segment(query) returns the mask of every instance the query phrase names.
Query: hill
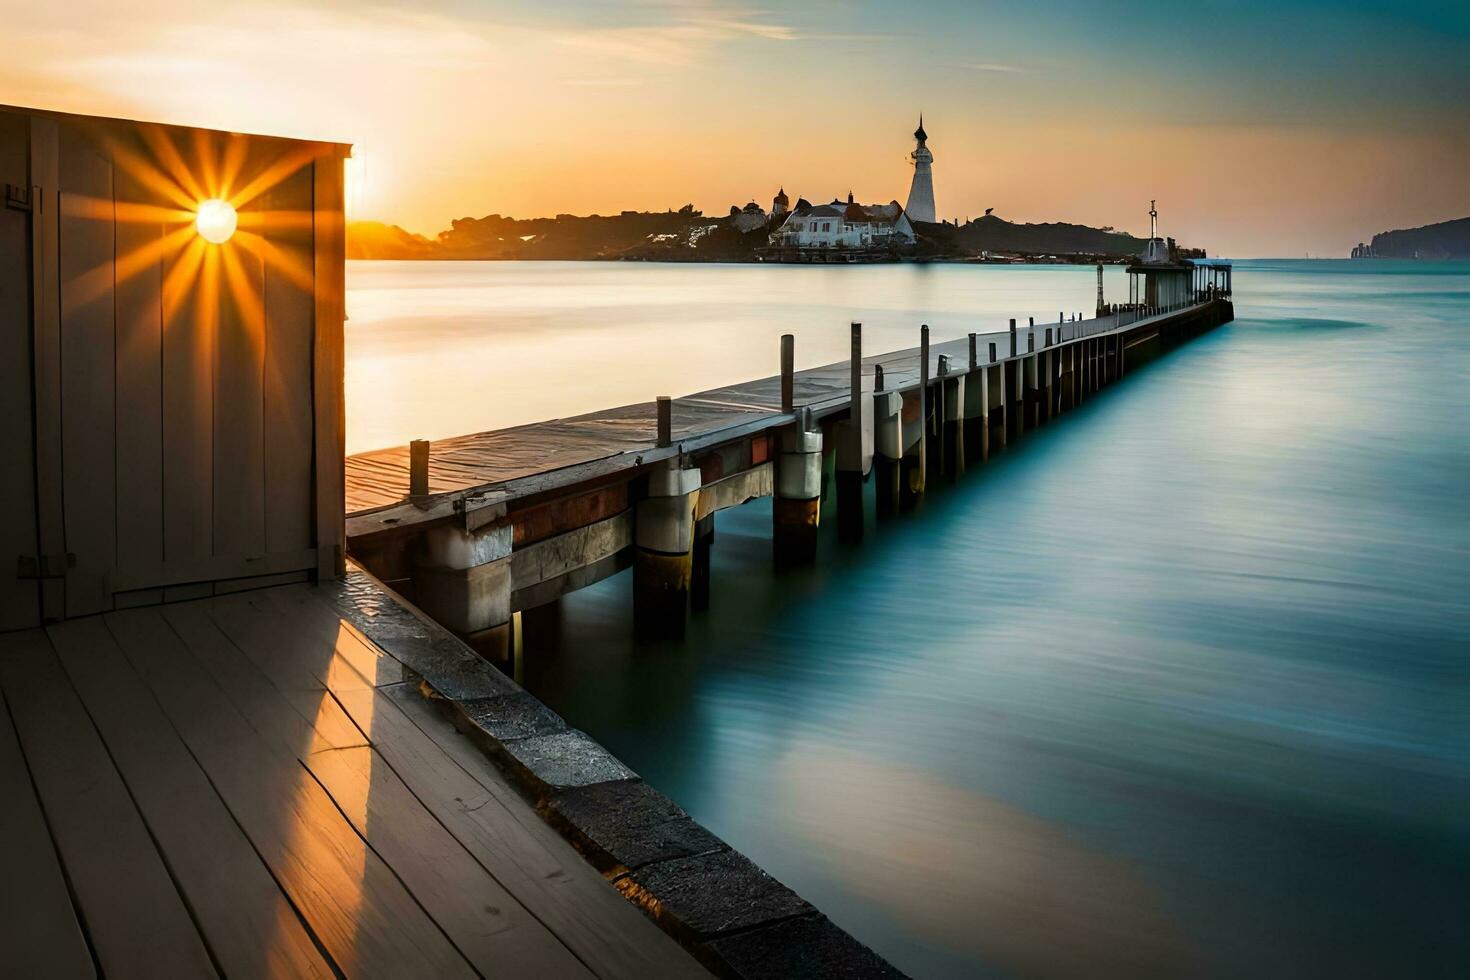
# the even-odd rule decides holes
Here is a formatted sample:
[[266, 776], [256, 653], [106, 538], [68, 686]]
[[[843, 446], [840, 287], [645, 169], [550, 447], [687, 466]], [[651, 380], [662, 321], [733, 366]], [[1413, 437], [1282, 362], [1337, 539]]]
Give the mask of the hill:
[[[626, 211], [614, 216], [561, 214], [550, 218], [518, 219], [497, 214], [456, 220], [433, 240], [378, 222], [351, 222], [348, 227], [348, 257], [384, 259], [558, 260], [619, 259], [669, 261], [757, 261], [757, 251], [782, 219], [733, 214], [726, 218], [708, 217], [688, 204], [677, 211], [653, 212]], [[1142, 252], [1144, 240], [1112, 229], [1065, 223], [1019, 224], [991, 215], [961, 225], [914, 223], [920, 241], [904, 254], [917, 259], [968, 259], [987, 254], [1016, 257], [1075, 256], [1089, 261], [1126, 258]], [[752, 216], [758, 224], [747, 227]]]
[[1373, 254], [1378, 257], [1401, 258], [1417, 258], [1435, 260], [1470, 260], [1470, 217], [1403, 230], [1396, 230], [1376, 234], [1372, 240]]

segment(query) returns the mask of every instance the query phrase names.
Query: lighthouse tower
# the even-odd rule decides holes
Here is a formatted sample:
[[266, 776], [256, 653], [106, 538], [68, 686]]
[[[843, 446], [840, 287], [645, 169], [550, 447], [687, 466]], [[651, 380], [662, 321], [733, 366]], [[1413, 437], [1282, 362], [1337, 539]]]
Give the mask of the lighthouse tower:
[[911, 155], [914, 167], [914, 173], [906, 208], [909, 220], [933, 223], [937, 220], [933, 187], [932, 169], [933, 155], [926, 145], [927, 135], [924, 129], [921, 114], [918, 127], [914, 134], [917, 146]]

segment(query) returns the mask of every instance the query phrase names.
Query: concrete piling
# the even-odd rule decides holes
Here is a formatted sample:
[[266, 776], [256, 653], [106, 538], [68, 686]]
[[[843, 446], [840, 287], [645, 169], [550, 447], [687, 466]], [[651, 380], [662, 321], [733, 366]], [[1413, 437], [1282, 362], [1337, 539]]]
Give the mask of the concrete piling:
[[802, 408], [794, 424], [781, 431], [781, 452], [778, 458], [773, 513], [773, 558], [779, 568], [811, 562], [815, 557], [819, 524], [823, 468], [823, 441], [820, 429], [814, 427], [809, 408]]
[[511, 602], [510, 558], [513, 534], [511, 525], [503, 520], [504, 506], [476, 513], [474, 526], [466, 519], [434, 526], [423, 533], [412, 575], [416, 603], [431, 617], [463, 637], [469, 645], [486, 658], [507, 667], [514, 650]]
[[[686, 629], [694, 575], [695, 515], [701, 483], [701, 472], [696, 468], [683, 468], [680, 459], [671, 459], [659, 465], [649, 474], [646, 494], [635, 506], [634, 533], [634, 625], [636, 635], [645, 638], [682, 638]], [[705, 550], [706, 576], [708, 556]]]
[[714, 539], [714, 514], [708, 514], [695, 523], [692, 546], [691, 561], [690, 606], [693, 611], [707, 611], [710, 604], [710, 569], [711, 549]]

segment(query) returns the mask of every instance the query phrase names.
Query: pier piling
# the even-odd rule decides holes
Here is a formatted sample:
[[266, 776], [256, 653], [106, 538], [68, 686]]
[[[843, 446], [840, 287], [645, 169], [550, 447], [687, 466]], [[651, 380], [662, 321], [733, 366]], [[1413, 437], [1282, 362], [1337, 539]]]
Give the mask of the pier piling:
[[835, 476], [837, 498], [839, 538], [852, 543], [862, 539], [864, 526], [864, 507], [863, 484], [873, 456], [874, 426], [873, 401], [864, 391], [862, 377], [862, 356], [861, 323], [853, 322], [850, 327], [850, 401], [848, 418], [837, 423], [836, 471]]
[[798, 412], [796, 423], [781, 430], [781, 453], [778, 459], [775, 494], [773, 502], [773, 558], [779, 568], [811, 562], [815, 557], [819, 525], [823, 467], [823, 442], [821, 429], [814, 427], [809, 407]]
[[636, 504], [634, 524], [634, 626], [636, 634], [643, 638], [682, 638], [686, 630], [694, 572], [695, 516], [701, 483], [700, 469], [683, 467], [678, 458], [663, 462], [649, 474], [646, 495]]

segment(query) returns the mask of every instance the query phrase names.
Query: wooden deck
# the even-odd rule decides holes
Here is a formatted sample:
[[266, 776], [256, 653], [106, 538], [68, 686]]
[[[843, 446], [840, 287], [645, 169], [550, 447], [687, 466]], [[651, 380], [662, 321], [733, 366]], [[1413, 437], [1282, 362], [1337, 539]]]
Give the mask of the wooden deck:
[[[572, 417], [434, 441], [429, 464], [429, 494], [438, 495], [489, 487], [504, 492], [508, 500], [540, 492], [555, 472], [596, 463], [609, 472], [657, 459], [655, 404], [651, 401]], [[673, 403], [673, 435], [675, 442], [718, 438], [735, 430], [771, 428], [788, 423], [790, 417], [781, 411], [780, 376], [773, 376], [676, 398]], [[401, 446], [352, 455], [346, 460], [346, 501], [348, 515], [372, 512], [401, 503], [409, 492], [409, 449]], [[847, 408], [850, 397], [850, 362], [842, 361], [794, 373], [794, 406], [811, 406], [817, 415]], [[1018, 328], [1018, 355], [1027, 356], [1029, 333], [1035, 333], [1035, 348], [1042, 349], [1047, 330], [1059, 331], [1064, 340], [1100, 335], [1141, 322], [1130, 315], [1112, 316]], [[887, 390], [909, 390], [920, 382], [920, 350], [913, 348], [864, 358], [864, 375], [872, 376], [875, 366], [882, 366]], [[954, 371], [966, 370], [969, 363], [969, 337], [930, 345], [930, 378], [937, 378], [940, 355], [948, 357]], [[976, 335], [979, 362], [989, 363], [988, 344], [996, 343], [998, 361], [1010, 360], [1010, 333], [1006, 331]], [[423, 517], [438, 516], [430, 509]]]
[[0, 634], [0, 972], [5, 977], [97, 976], [668, 977], [705, 975], [696, 963], [587, 864], [411, 686], [401, 663], [360, 634], [305, 585], [71, 620], [45, 629]]

